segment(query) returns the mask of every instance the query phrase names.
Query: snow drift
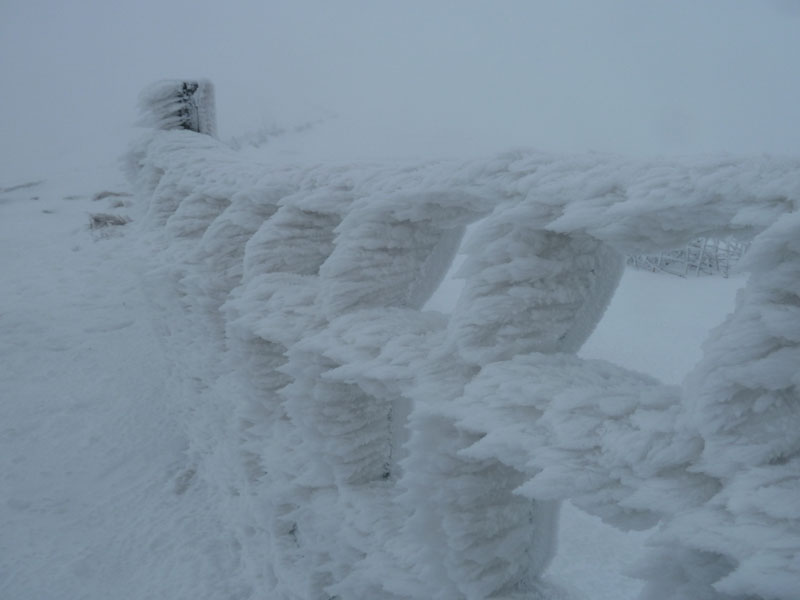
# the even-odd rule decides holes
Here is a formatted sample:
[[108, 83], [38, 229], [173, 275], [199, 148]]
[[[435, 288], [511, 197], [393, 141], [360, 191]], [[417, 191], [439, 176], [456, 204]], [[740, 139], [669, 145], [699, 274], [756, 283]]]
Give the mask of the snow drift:
[[[599, 155], [563, 156], [518, 150], [489, 160], [408, 165], [264, 165], [245, 160], [211, 137], [213, 112], [189, 97], [205, 126], [185, 126], [186, 87], [177, 82], [158, 85], [142, 97], [154, 131], [135, 144], [127, 158], [127, 171], [148, 209], [140, 230], [160, 252], [163, 268], [150, 276], [153, 293], [184, 308], [185, 323], [173, 324], [172, 353], [188, 353], [197, 339], [213, 339], [216, 361], [188, 368], [199, 388], [217, 389], [226, 406], [186, 406], [200, 476], [203, 462], [226, 461], [228, 477], [211, 482], [236, 509], [235, 529], [262, 595], [273, 598], [482, 598], [547, 594], [537, 581], [554, 554], [558, 502], [565, 499], [623, 529], [655, 527], [651, 555], [639, 567], [648, 600], [719, 598], [794, 599], [800, 586], [800, 376], [800, 219], [800, 161], [767, 157], [690, 159], [637, 162]], [[753, 273], [732, 315], [711, 335], [702, 362], [680, 388], [605, 362], [578, 359], [575, 354], [601, 318], [621, 275], [625, 256], [677, 248], [700, 236], [754, 241], [744, 268]], [[422, 310], [458, 254], [464, 254], [462, 293], [450, 314]]]

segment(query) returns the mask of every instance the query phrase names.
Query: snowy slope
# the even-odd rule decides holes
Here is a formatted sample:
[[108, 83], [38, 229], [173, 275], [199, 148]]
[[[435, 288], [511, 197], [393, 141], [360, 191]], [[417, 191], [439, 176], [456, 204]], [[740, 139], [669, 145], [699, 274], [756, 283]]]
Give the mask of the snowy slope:
[[[236, 558], [213, 497], [200, 486], [192, 486], [180, 416], [175, 413], [176, 396], [183, 393], [163, 352], [161, 338], [153, 328], [152, 310], [139, 282], [144, 263], [136, 256], [130, 238], [112, 237], [104, 239], [88, 230], [89, 212], [136, 215], [129, 196], [93, 201], [91, 195], [108, 190], [124, 193], [118, 173], [112, 172], [77, 172], [49, 178], [38, 185], [0, 193], [0, 241], [2, 248], [0, 327], [0, 407], [2, 476], [0, 510], [0, 596], [7, 599], [70, 598], [208, 598], [235, 597], [247, 579], [236, 575]], [[121, 201], [126, 206], [113, 208], [112, 203]]]

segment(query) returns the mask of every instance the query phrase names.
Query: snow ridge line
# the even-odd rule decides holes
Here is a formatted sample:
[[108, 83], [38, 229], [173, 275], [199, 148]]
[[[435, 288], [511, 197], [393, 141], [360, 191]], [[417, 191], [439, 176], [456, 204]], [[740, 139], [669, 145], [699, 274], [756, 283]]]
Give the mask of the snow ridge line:
[[[661, 524], [657, 549], [644, 568], [647, 598], [789, 598], [800, 585], [798, 516], [790, 508], [799, 486], [800, 444], [797, 423], [797, 283], [800, 174], [798, 161], [765, 158], [634, 163], [602, 156], [557, 157], [517, 151], [485, 162], [427, 164], [412, 168], [355, 165], [274, 168], [248, 163], [210, 138], [185, 131], [154, 132], [131, 152], [128, 169], [149, 207], [143, 233], [159, 239], [199, 334], [214, 339], [220, 363], [204, 372], [210, 386], [224, 386], [236, 419], [241, 477], [234, 496], [245, 518], [236, 525], [261, 585], [275, 597], [484, 598], [532, 590], [552, 555], [557, 501], [565, 498], [625, 529]], [[681, 246], [697, 236], [756, 237], [749, 266], [754, 273], [733, 314], [712, 336], [704, 359], [681, 390], [600, 361], [584, 361], [573, 356], [604, 312], [621, 272], [623, 255]], [[451, 316], [419, 311], [447, 269], [465, 225], [479, 222], [463, 245], [465, 288]], [[766, 498], [766, 507], [753, 506], [744, 492]]]

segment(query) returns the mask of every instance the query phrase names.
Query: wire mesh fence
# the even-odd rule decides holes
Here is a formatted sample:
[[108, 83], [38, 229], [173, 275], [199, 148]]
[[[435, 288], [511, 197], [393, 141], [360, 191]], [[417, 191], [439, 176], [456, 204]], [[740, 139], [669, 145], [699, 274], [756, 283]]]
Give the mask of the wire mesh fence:
[[707, 275], [716, 275], [724, 277], [728, 277], [734, 267], [748, 249], [750, 243], [731, 239], [697, 238], [682, 248], [655, 254], [628, 256], [627, 264], [635, 268], [656, 272], [661, 272], [683, 277]]

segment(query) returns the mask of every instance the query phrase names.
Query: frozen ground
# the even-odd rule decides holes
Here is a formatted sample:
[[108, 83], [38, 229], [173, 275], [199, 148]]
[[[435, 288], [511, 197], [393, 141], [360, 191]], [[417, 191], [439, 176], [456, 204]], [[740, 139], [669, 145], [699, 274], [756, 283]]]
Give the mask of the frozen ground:
[[[100, 191], [127, 191], [114, 166], [59, 174], [43, 173], [40, 180], [0, 181], [0, 434], [0, 598], [12, 600], [133, 598], [208, 599], [248, 597], [249, 574], [233, 536], [225, 529], [229, 520], [215, 491], [196, 479], [187, 458], [180, 398], [191, 392], [192, 382], [182, 379], [183, 366], [169, 363], [162, 348], [167, 334], [157, 313], [164, 308], [145, 294], [139, 278], [148, 267], [148, 250], [135, 239], [137, 207], [128, 195], [92, 199]], [[734, 293], [742, 279], [682, 279], [628, 270], [606, 316], [580, 354], [610, 360], [654, 375], [667, 382], [678, 382], [700, 356], [700, 345], [707, 331], [732, 309]], [[634, 599], [639, 585], [619, 572], [639, 555], [643, 534], [622, 534], [567, 506], [562, 513], [560, 551], [549, 576], [579, 600]], [[111, 213], [133, 217], [133, 224], [92, 231], [88, 229], [89, 213]]]

